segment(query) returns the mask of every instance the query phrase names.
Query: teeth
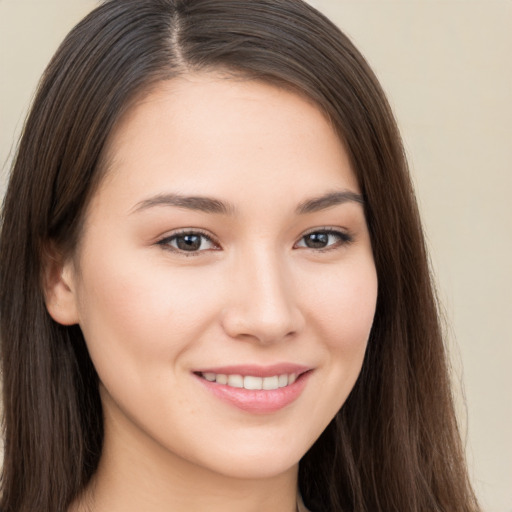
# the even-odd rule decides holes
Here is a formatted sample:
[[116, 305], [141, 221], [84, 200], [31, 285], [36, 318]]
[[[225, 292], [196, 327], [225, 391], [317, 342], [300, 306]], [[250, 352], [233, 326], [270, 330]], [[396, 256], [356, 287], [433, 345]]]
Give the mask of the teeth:
[[225, 384], [224, 385], [228, 383], [228, 379], [227, 375], [223, 374], [217, 374], [216, 379], [215, 379], [217, 383], [221, 384]]
[[297, 378], [297, 374], [284, 374], [266, 377], [247, 376], [219, 374], [208, 372], [200, 374], [208, 381], [215, 382], [218, 384], [226, 385], [237, 388], [243, 388], [249, 390], [275, 390], [293, 384]]
[[231, 387], [239, 388], [243, 388], [243, 377], [240, 375], [229, 375], [227, 384]]
[[278, 389], [279, 385], [279, 377], [277, 376], [273, 376], [271, 377], [265, 377], [263, 380], [263, 386], [262, 386], [264, 390], [273, 390]]
[[280, 387], [284, 387], [288, 385], [289, 379], [289, 378], [287, 374], [283, 374], [278, 377], [278, 386]]
[[243, 386], [245, 389], [252, 390], [260, 390], [262, 389], [263, 381], [264, 379], [260, 377], [249, 376], [245, 376], [243, 380]]

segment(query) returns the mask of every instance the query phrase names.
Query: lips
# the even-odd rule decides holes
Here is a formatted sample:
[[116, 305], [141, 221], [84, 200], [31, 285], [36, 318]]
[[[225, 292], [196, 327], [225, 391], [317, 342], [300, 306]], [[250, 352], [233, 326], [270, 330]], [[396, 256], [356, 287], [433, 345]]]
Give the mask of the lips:
[[257, 366], [233, 366], [201, 369], [193, 373], [205, 388], [219, 399], [247, 412], [264, 414], [275, 412], [289, 405], [299, 397], [305, 386], [312, 369], [301, 365], [287, 364], [280, 364], [265, 367]]

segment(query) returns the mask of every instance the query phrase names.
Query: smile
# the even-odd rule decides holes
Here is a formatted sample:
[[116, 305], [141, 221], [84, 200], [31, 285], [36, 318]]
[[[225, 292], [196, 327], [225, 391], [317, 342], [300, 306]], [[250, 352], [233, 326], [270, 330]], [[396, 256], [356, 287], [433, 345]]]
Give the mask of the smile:
[[200, 376], [210, 382], [213, 382], [235, 388], [243, 388], [247, 390], [274, 390], [286, 387], [294, 383], [298, 377], [298, 373], [283, 374], [264, 377], [261, 377], [249, 375], [244, 376], [237, 374], [231, 374], [231, 375], [219, 373], [206, 372], [204, 373], [200, 373]]
[[265, 367], [246, 365], [204, 369], [193, 372], [198, 381], [207, 391], [220, 400], [246, 412], [257, 414], [267, 414], [276, 412], [292, 404], [302, 393], [313, 371], [313, 368], [294, 364], [278, 364]]

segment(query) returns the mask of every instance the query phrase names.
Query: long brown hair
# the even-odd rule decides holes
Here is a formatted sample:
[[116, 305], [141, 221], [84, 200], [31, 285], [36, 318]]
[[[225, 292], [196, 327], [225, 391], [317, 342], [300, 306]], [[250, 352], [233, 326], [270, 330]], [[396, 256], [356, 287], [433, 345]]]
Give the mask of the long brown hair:
[[5, 448], [0, 507], [3, 512], [64, 511], [90, 481], [101, 455], [103, 432], [97, 375], [89, 358], [80, 327], [57, 325], [46, 311], [42, 284], [44, 264], [50, 242], [64, 253], [72, 253], [79, 239], [84, 211], [102, 175], [102, 154], [109, 134], [134, 97], [148, 91], [155, 83], [193, 70], [224, 69], [295, 90], [312, 99], [331, 120], [351, 158], [364, 198], [379, 284], [376, 314], [360, 378], [343, 407], [300, 463], [299, 484], [306, 505], [316, 512], [343, 511], [479, 511], [468, 480], [453, 408], [447, 364], [420, 221], [398, 130], [380, 85], [358, 50], [328, 19], [300, 0], [109, 0], [88, 15], [64, 40], [43, 76], [21, 140], [4, 203], [0, 243], [0, 316]]

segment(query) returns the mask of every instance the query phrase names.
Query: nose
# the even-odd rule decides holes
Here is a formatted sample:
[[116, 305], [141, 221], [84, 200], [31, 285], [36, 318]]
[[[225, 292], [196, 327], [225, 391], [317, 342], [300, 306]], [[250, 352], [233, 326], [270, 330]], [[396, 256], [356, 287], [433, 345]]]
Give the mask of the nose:
[[222, 322], [224, 330], [230, 337], [242, 340], [250, 340], [265, 344], [272, 344], [294, 337], [303, 329], [304, 319], [301, 309], [298, 304], [292, 273], [284, 261], [270, 251], [259, 250], [258, 253], [252, 252], [250, 257], [242, 258], [235, 264], [235, 268], [229, 278], [230, 285], [228, 293], [229, 297], [227, 303], [222, 313]]

